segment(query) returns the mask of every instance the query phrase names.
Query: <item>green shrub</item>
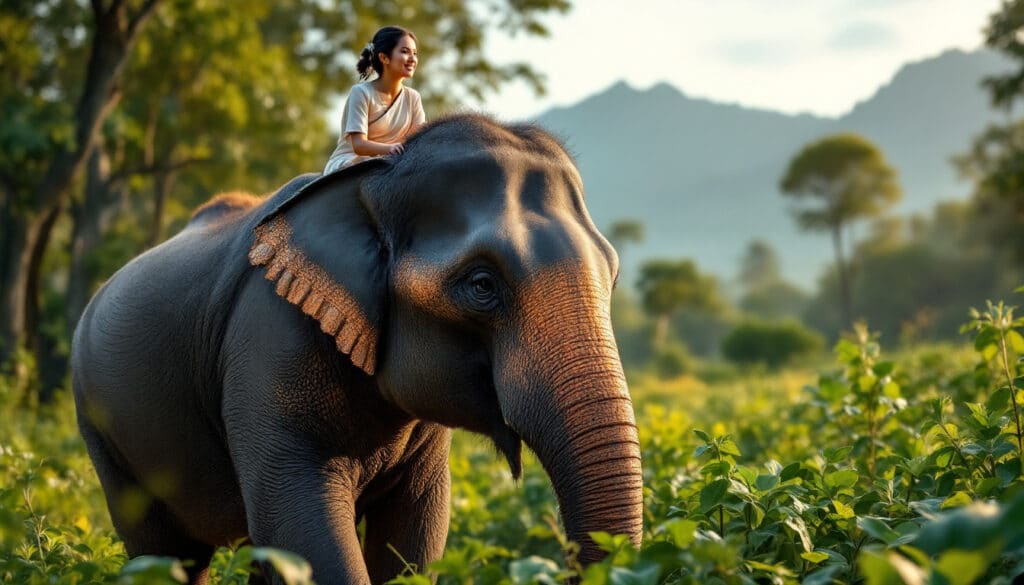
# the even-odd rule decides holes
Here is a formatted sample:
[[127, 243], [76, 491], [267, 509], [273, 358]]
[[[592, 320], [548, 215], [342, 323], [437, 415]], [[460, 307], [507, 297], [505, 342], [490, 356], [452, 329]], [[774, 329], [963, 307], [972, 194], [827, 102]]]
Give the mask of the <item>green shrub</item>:
[[676, 378], [691, 372], [693, 368], [692, 364], [693, 360], [689, 353], [684, 346], [673, 344], [665, 347], [657, 352], [654, 359], [654, 369], [659, 378], [666, 380]]
[[724, 338], [722, 347], [723, 355], [731, 361], [743, 364], [762, 363], [774, 369], [798, 358], [817, 352], [823, 344], [820, 336], [797, 323], [789, 321], [773, 323], [767, 322], [750, 321], [740, 325]]

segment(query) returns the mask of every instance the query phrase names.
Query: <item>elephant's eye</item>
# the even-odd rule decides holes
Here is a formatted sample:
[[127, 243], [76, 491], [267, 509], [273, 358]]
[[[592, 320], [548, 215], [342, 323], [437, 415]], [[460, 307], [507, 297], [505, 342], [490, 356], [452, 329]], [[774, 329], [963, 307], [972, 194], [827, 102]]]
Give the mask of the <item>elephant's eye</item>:
[[495, 308], [498, 300], [498, 286], [496, 278], [489, 272], [485, 270], [477, 270], [469, 277], [468, 284], [471, 302], [477, 310], [491, 310]]

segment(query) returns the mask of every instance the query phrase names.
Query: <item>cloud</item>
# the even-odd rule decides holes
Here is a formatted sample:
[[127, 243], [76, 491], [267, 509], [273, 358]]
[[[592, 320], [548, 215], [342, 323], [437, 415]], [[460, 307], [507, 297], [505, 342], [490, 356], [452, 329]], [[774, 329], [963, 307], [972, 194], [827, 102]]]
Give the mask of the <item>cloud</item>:
[[828, 43], [831, 48], [843, 50], [877, 49], [890, 47], [896, 44], [897, 36], [893, 29], [883, 24], [876, 22], [862, 21], [852, 23], [839, 30], [829, 39]]
[[739, 41], [718, 44], [714, 49], [715, 53], [728, 62], [739, 65], [748, 66], [779, 65], [790, 62], [793, 57], [793, 51], [781, 43], [764, 40], [737, 40]]

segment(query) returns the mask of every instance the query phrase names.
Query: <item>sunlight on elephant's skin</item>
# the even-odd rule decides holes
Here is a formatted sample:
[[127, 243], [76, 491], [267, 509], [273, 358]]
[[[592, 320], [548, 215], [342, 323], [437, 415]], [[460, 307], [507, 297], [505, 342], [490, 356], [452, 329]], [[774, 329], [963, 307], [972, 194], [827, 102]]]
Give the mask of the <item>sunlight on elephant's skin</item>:
[[450, 514], [449, 427], [488, 435], [518, 477], [522, 443], [534, 451], [552, 479], [567, 535], [581, 544], [579, 560], [592, 563], [604, 554], [588, 536], [593, 530], [626, 535], [638, 546], [642, 528], [640, 452], [632, 406], [611, 328], [610, 301], [619, 258], [587, 215], [580, 175], [562, 146], [542, 129], [528, 125], [503, 125], [481, 115], [459, 115], [433, 122], [409, 139], [401, 156], [368, 161], [327, 176], [304, 175], [263, 200], [239, 193], [224, 194], [198, 209], [182, 233], [128, 263], [94, 296], [76, 330], [72, 351], [73, 384], [81, 431], [106, 493], [111, 516], [130, 556], [150, 554], [191, 558], [190, 580], [203, 583], [213, 548], [245, 536], [255, 544], [293, 551], [309, 561], [320, 583], [383, 583], [402, 571], [406, 561], [422, 568], [442, 555]]

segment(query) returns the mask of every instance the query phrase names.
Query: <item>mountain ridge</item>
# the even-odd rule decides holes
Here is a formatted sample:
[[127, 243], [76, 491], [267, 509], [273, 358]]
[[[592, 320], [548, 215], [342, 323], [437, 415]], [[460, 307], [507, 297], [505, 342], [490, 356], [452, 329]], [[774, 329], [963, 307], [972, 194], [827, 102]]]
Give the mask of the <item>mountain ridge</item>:
[[970, 52], [954, 49], [902, 66], [889, 81], [841, 116], [833, 118], [806, 113], [793, 114], [694, 97], [665, 82], [637, 90], [622, 80], [572, 105], [548, 109], [534, 120], [560, 137], [575, 157], [586, 185], [589, 211], [600, 228], [606, 229], [617, 219], [637, 219], [645, 225], [646, 241], [630, 249], [626, 278], [631, 282], [641, 261], [655, 257], [694, 257], [701, 269], [729, 282], [734, 274], [749, 240], [764, 239], [778, 251], [785, 277], [808, 289], [832, 259], [831, 243], [824, 234], [801, 233], [792, 217], [790, 202], [779, 193], [777, 184], [790, 160], [805, 144], [834, 132], [855, 131], [877, 144], [900, 173], [905, 196], [895, 211], [904, 215], [927, 212], [942, 200], [966, 198], [970, 186], [959, 181], [949, 159], [969, 148], [971, 139], [1002, 114], [990, 108], [987, 93], [978, 85], [983, 77], [1009, 69], [1010, 61], [986, 49]]

